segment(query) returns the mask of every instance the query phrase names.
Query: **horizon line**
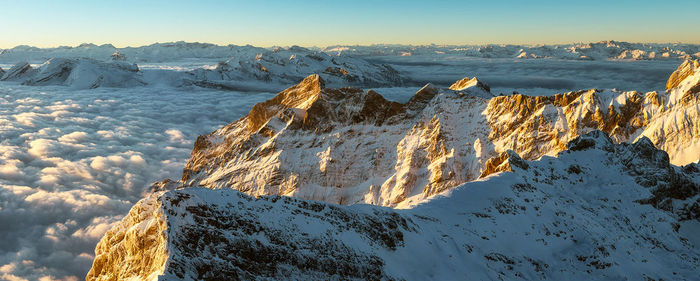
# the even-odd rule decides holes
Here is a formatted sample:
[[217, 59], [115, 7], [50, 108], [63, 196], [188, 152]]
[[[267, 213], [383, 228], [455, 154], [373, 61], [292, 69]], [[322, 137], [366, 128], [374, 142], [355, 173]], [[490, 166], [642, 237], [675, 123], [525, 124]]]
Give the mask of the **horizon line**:
[[91, 45], [101, 47], [106, 45], [110, 45], [116, 49], [139, 48], [162, 44], [182, 43], [191, 44], [196, 44], [213, 45], [218, 47], [235, 46], [250, 46], [264, 48], [271, 48], [280, 47], [287, 48], [297, 46], [307, 48], [318, 48], [320, 49], [332, 47], [339, 47], [343, 46], [348, 47], [390, 46], [405, 46], [412, 47], [435, 46], [455, 47], [464, 46], [479, 46], [498, 45], [505, 46], [509, 45], [522, 46], [556, 46], [613, 42], [617, 43], [640, 44], [646, 44], [671, 45], [675, 44], [680, 45], [700, 45], [700, 42], [692, 43], [679, 41], [667, 42], [655, 41], [639, 42], [635, 42], [616, 40], [604, 40], [584, 42], [584, 41], [575, 42], [557, 43], [463, 43], [465, 44], [443, 43], [411, 44], [401, 43], [382, 43], [360, 44], [332, 44], [323, 46], [313, 45], [301, 45], [297, 44], [287, 45], [272, 45], [264, 46], [260, 45], [227, 43], [228, 44], [193, 41], [178, 40], [176, 41], [154, 42], [149, 44], [145, 44], [136, 46], [132, 45], [128, 45], [119, 47], [112, 43], [97, 44], [89, 42], [80, 43], [75, 45], [62, 45], [47, 47], [41, 47], [34, 45], [26, 44], [22, 44], [7, 48], [0, 47], [0, 50], [9, 50], [21, 47], [29, 47], [41, 49], [76, 48], [85, 45]]

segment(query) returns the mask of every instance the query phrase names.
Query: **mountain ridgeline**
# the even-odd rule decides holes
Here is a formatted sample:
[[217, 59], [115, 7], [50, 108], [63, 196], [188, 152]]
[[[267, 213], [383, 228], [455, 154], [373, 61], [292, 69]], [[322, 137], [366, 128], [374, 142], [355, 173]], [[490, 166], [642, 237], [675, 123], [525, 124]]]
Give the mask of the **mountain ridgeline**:
[[700, 169], [696, 163], [682, 168], [670, 165], [666, 152], [657, 149], [645, 136], [632, 144], [617, 144], [603, 132], [596, 130], [576, 138], [556, 157], [544, 157], [536, 161], [526, 161], [510, 150], [504, 161], [510, 164], [509, 171], [489, 176], [484, 180], [465, 183], [409, 209], [400, 210], [368, 205], [343, 206], [282, 196], [253, 197], [229, 188], [215, 190], [197, 187], [157, 192], [138, 202], [124, 219], [105, 235], [97, 247], [95, 262], [86, 280], [138, 279], [143, 280], [264, 280], [273, 279], [354, 280], [497, 279], [501, 280], [568, 279], [607, 280], [611, 278], [693, 280], [700, 258], [693, 236], [681, 224], [700, 220]]
[[352, 88], [327, 88], [323, 76], [311, 75], [267, 101], [255, 105], [246, 116], [207, 135], [198, 136], [180, 181], [165, 180], [153, 185], [153, 192], [134, 206], [126, 217], [105, 234], [96, 249], [96, 257], [86, 280], [162, 280], [279, 279], [364, 280], [486, 279], [691, 280], [696, 277], [700, 259], [696, 229], [700, 222], [700, 69], [697, 61], [685, 61], [669, 78], [666, 92], [624, 92], [592, 89], [547, 96], [510, 95], [494, 96], [487, 85], [475, 78], [464, 78], [445, 90], [428, 84], [403, 103], [389, 101], [375, 91]]
[[463, 79], [448, 89], [440, 89], [428, 84], [405, 103], [390, 102], [372, 90], [364, 91], [353, 88], [328, 89], [319, 75], [312, 75], [268, 101], [255, 105], [248, 115], [208, 135], [199, 136], [181, 178], [183, 186], [203, 186], [211, 188], [234, 188], [252, 195], [281, 195], [344, 204], [365, 203], [395, 207], [403, 203], [416, 202], [466, 182], [472, 181], [489, 174], [487, 166], [509, 149], [528, 161], [546, 155], [552, 156], [565, 149], [568, 142], [582, 134], [595, 130], [602, 130], [616, 142], [632, 142], [646, 135], [658, 148], [668, 151], [672, 164], [681, 165], [697, 161], [700, 148], [700, 110], [698, 106], [700, 75], [696, 60], [683, 63], [671, 77], [666, 93], [622, 92], [592, 89], [547, 96], [530, 96], [518, 94], [494, 97], [487, 86], [476, 79]]

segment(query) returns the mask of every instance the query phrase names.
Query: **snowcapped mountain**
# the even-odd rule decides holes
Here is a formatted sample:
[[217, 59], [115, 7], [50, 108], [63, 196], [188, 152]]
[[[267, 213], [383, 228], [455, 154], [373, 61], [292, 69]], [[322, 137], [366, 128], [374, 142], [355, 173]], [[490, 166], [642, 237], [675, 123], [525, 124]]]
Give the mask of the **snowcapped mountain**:
[[622, 280], [691, 280], [696, 278], [700, 260], [699, 241], [690, 228], [700, 225], [700, 169], [696, 163], [681, 167], [670, 165], [668, 154], [655, 148], [649, 139], [642, 137], [633, 144], [617, 144], [600, 130], [574, 138], [557, 157], [544, 157], [536, 161], [523, 160], [510, 150], [502, 160], [509, 167], [502, 172], [439, 193], [407, 209], [399, 210], [367, 205], [340, 206], [328, 203], [276, 196], [255, 198], [231, 189], [214, 190], [196, 187], [154, 193], [136, 204], [125, 218], [106, 234], [97, 246], [95, 262], [86, 280], [219, 280], [223, 279], [416, 280], [436, 279], [441, 280], [470, 279], [480, 280], [549, 279]]
[[21, 62], [16, 64], [5, 73], [0, 80], [7, 81], [20, 81], [24, 85], [62, 85], [77, 89], [85, 89], [101, 87], [126, 87], [141, 86], [146, 84], [142, 79], [142, 74], [136, 64], [117, 61], [113, 62], [104, 62], [86, 58], [76, 59], [54, 58], [45, 62], [37, 68], [32, 68], [30, 64], [26, 62]]
[[233, 45], [221, 46], [205, 43], [191, 43], [179, 41], [181, 42], [163, 43], [158, 43], [146, 46], [136, 47], [117, 48], [110, 44], [98, 45], [86, 43], [74, 47], [64, 46], [53, 48], [40, 48], [28, 46], [19, 46], [9, 49], [2, 50], [0, 53], [0, 62], [11, 63], [15, 63], [18, 61], [44, 61], [55, 57], [72, 58], [90, 58], [100, 60], [108, 60], [113, 53], [118, 52], [123, 55], [125, 59], [134, 62], [154, 62], [171, 61], [179, 59], [196, 58], [225, 58], [232, 49], [241, 48], [247, 48], [254, 49], [257, 47], [247, 46], [237, 46]]
[[[322, 52], [313, 51], [300, 47], [292, 47], [288, 49], [278, 48], [270, 50], [260, 48], [252, 49], [233, 49], [229, 55], [230, 59], [217, 65], [215, 69], [197, 69], [191, 72], [191, 83], [202, 87], [229, 88], [237, 89], [246, 86], [247, 81], [256, 81], [271, 82], [281, 85], [288, 85], [300, 81], [310, 74], [315, 73], [321, 76], [328, 84], [336, 87], [347, 86], [362, 86], [366, 87], [397, 86], [402, 85], [402, 79], [397, 71], [387, 65], [379, 65], [368, 62], [362, 59], [346, 57], [332, 57]], [[250, 88], [256, 85], [249, 85]]]
[[375, 92], [350, 88], [328, 89], [319, 75], [312, 75], [268, 101], [255, 105], [249, 115], [197, 140], [181, 179], [184, 186], [203, 186], [211, 188], [233, 188], [252, 195], [282, 195], [342, 204], [366, 203], [383, 206], [402, 207], [497, 171], [509, 149], [529, 160], [555, 155], [566, 148], [567, 142], [592, 130], [602, 130], [618, 143], [634, 141], [646, 136], [658, 147], [669, 153], [671, 164], [683, 165], [700, 160], [700, 103], [700, 72], [697, 61], [687, 61], [671, 76], [667, 93], [651, 93], [587, 90], [548, 96], [511, 95], [494, 97], [486, 85], [475, 79], [466, 78], [443, 90], [428, 84], [405, 103], [390, 102]]
[[207, 43], [181, 42], [159, 43], [145, 46], [118, 48], [110, 44], [98, 45], [87, 43], [74, 47], [64, 46], [53, 48], [40, 48], [29, 46], [19, 46], [8, 49], [0, 50], [0, 63], [16, 63], [22, 61], [29, 61], [33, 63], [39, 63], [52, 58], [81, 58], [85, 57], [100, 60], [109, 60], [116, 51], [127, 61], [140, 63], [145, 62], [154, 63], [190, 59], [227, 60], [243, 53], [255, 55], [278, 50], [286, 50], [303, 49], [310, 52], [324, 53], [336, 57], [393, 56], [461, 54], [474, 57], [493, 58], [517, 58], [530, 59], [549, 58], [579, 60], [657, 60], [674, 59], [678, 60], [700, 58], [700, 45], [676, 43], [659, 44], [651, 43], [632, 43], [616, 41], [604, 41], [592, 43], [549, 45], [428, 45], [417, 46], [395, 45], [347, 46], [333, 46], [308, 49], [295, 46], [288, 48], [275, 47], [270, 48], [230, 45], [223, 46]]
[[632, 43], [615, 41], [601, 41], [601, 42], [581, 44], [547, 45], [492, 45], [448, 46], [436, 45], [414, 46], [391, 45], [355, 46], [333, 46], [322, 49], [326, 53], [336, 56], [400, 56], [423, 55], [463, 54], [470, 57], [493, 58], [509, 58], [532, 59], [550, 58], [572, 60], [634, 60], [695, 59], [700, 58], [700, 46], [691, 44], [682, 44], [678, 43], [666, 44]]
[[[202, 67], [189, 71], [178, 71], [161, 69], [141, 71], [136, 63], [131, 63], [129, 50], [119, 50], [105, 56], [104, 46], [96, 46], [100, 51], [69, 54], [64, 58], [50, 58], [35, 70], [26, 60], [16, 64], [5, 73], [0, 73], [1, 79], [7, 81], [18, 81], [26, 85], [64, 85], [76, 88], [117, 87], [130, 87], [148, 85], [191, 86], [242, 91], [277, 91], [290, 84], [297, 83], [308, 75], [317, 74], [324, 78], [328, 84], [336, 87], [345, 86], [378, 87], [403, 85], [403, 79], [398, 72], [388, 65], [371, 63], [361, 58], [339, 57], [332, 57], [326, 54], [299, 47], [267, 49], [248, 46], [231, 48], [211, 54], [199, 49], [220, 48], [215, 45], [199, 45], [175, 44], [144, 47], [138, 54], [148, 54], [148, 57], [169, 56], [169, 52], [176, 52], [171, 56], [224, 57], [225, 61], [219, 63], [212, 69]], [[87, 57], [76, 57], [82, 53]]]

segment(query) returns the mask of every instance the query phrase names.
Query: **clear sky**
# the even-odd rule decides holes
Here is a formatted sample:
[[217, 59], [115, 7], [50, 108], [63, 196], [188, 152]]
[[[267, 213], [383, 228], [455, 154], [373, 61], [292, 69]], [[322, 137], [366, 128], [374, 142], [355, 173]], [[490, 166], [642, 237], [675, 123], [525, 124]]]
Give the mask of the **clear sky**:
[[423, 44], [542, 43], [547, 44], [615, 40], [635, 42], [673, 42], [700, 43], [700, 0], [616, 0], [553, 1], [535, 0], [506, 1], [498, 0], [463, 1], [453, 0], [414, 1], [374, 0], [317, 1], [271, 0], [244, 1], [202, 0], [4, 0], [0, 0], [0, 48], [9, 48], [18, 45], [49, 47], [64, 45], [72, 46], [87, 42], [98, 44], [111, 43], [118, 47], [145, 45], [158, 42], [180, 41], [265, 46], [281, 45], [324, 46], [339, 44], [357, 44], [364, 45], [378, 43]]

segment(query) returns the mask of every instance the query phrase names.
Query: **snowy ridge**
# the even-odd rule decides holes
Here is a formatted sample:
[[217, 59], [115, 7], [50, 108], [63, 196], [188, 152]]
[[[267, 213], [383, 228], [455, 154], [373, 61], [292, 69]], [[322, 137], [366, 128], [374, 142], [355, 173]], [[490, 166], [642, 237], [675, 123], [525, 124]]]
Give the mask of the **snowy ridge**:
[[311, 74], [318, 74], [330, 85], [335, 87], [352, 86], [376, 87], [381, 86], [402, 86], [402, 79], [397, 71], [386, 65], [379, 65], [370, 63], [362, 59], [343, 57], [332, 57], [322, 52], [316, 52], [302, 47], [292, 47], [288, 49], [278, 48], [270, 50], [260, 48], [254, 49], [232, 49], [229, 55], [230, 59], [219, 63], [215, 69], [197, 69], [191, 72], [191, 83], [203, 87], [226, 88], [238, 88], [247, 80], [271, 82], [281, 85], [288, 85], [300, 81], [305, 77]]
[[691, 44], [682, 44], [678, 43], [664, 44], [633, 43], [614, 41], [601, 41], [601, 42], [582, 44], [548, 45], [507, 45], [453, 46], [432, 45], [420, 46], [388, 45], [356, 46], [333, 46], [322, 49], [328, 54], [338, 56], [400, 56], [425, 55], [463, 54], [470, 57], [493, 58], [541, 59], [546, 58], [573, 60], [664, 60], [671, 59], [680, 60], [700, 58], [700, 46]]
[[371, 63], [361, 58], [331, 57], [326, 54], [299, 47], [294, 47], [287, 49], [278, 48], [271, 50], [253, 47], [227, 48], [225, 61], [220, 62], [212, 69], [201, 67], [188, 71], [179, 71], [163, 69], [149, 69], [142, 72], [135, 63], [130, 63], [127, 55], [117, 51], [108, 56], [109, 60], [103, 60], [87, 57], [78, 57], [50, 58], [36, 69], [25, 61], [17, 63], [5, 73], [0, 73], [0, 79], [7, 81], [17, 81], [27, 85], [64, 85], [76, 88], [117, 87], [131, 87], [149, 85], [164, 85], [174, 87], [192, 86], [241, 91], [277, 91], [290, 84], [297, 83], [307, 76], [313, 74], [318, 74], [330, 85], [335, 87], [346, 86], [377, 87], [403, 85], [403, 79], [398, 72], [388, 65]]
[[9, 72], [1, 79], [13, 81], [22, 81], [22, 85], [59, 85], [68, 86], [75, 89], [86, 89], [102, 87], [125, 87], [142, 86], [146, 84], [142, 80], [142, 76], [137, 65], [124, 62], [103, 62], [87, 58], [75, 59], [54, 58], [47, 61], [35, 69], [25, 62], [16, 64], [12, 69], [13, 71]]
[[570, 140], [593, 130], [602, 130], [616, 142], [631, 142], [646, 136], [658, 147], [669, 152], [671, 163], [682, 165], [697, 161], [700, 138], [700, 104], [695, 86], [700, 80], [700, 71], [685, 76], [679, 86], [664, 93], [652, 92], [648, 93], [587, 90], [548, 96], [516, 95], [493, 97], [486, 86], [474, 79], [464, 79], [454, 84], [452, 90], [427, 85], [404, 104], [388, 101], [375, 92], [351, 88], [327, 89], [319, 76], [311, 76], [268, 101], [254, 106], [249, 115], [212, 133], [198, 137], [180, 182], [185, 186], [203, 186], [211, 188], [234, 188], [252, 195], [282, 195], [342, 204], [365, 203], [396, 207], [410, 204], [499, 170], [505, 152], [511, 150], [529, 161], [547, 155], [552, 156], [565, 149]]
[[90, 58], [100, 60], [109, 60], [112, 54], [116, 52], [123, 55], [125, 59], [134, 62], [159, 62], [190, 58], [223, 58], [228, 57], [231, 50], [236, 48], [261, 49], [256, 47], [248, 46], [237, 46], [233, 45], [221, 46], [205, 43], [197, 43], [181, 42], [161, 43], [157, 43], [147, 46], [135, 47], [117, 48], [110, 44], [98, 45], [87, 43], [73, 47], [65, 46], [53, 48], [40, 48], [29, 46], [19, 46], [9, 49], [2, 50], [0, 53], [0, 62], [13, 63], [23, 60], [36, 61], [44, 61], [54, 57], [75, 58]]
[[[475, 57], [492, 58], [511, 58], [534, 59], [548, 58], [582, 60], [655, 60], [700, 58], [700, 45], [676, 43], [659, 44], [653, 43], [632, 43], [616, 41], [600, 41], [602, 42], [553, 45], [463, 45], [428, 45], [418, 46], [396, 45], [346, 46], [331, 46], [319, 49], [313, 47], [311, 51], [319, 51], [332, 56], [394, 56], [427, 55], [462, 54]], [[109, 60], [116, 51], [126, 60], [132, 62], [162, 62], [185, 59], [204, 59], [225, 60], [241, 52], [257, 54], [282, 49], [290, 50], [301, 47], [279, 48], [263, 48], [248, 45], [244, 46], [230, 45], [223, 46], [207, 43], [181, 42], [159, 43], [138, 47], [117, 48], [110, 44], [98, 45], [87, 43], [73, 47], [65, 46], [53, 48], [40, 48], [29, 46], [20, 46], [0, 51], [0, 63], [16, 63], [20, 61], [42, 62], [54, 57], [75, 58], [85, 57], [100, 60]]]
[[696, 163], [681, 168], [669, 165], [667, 153], [656, 149], [646, 137], [633, 144], [616, 144], [602, 131], [594, 131], [569, 142], [567, 150], [555, 157], [545, 157], [537, 161], [524, 161], [512, 152], [507, 158], [514, 163], [510, 172], [501, 172], [444, 192], [408, 209], [398, 210], [366, 205], [343, 206], [279, 196], [254, 198], [231, 189], [188, 188], [155, 193], [137, 203], [127, 217], [106, 234], [97, 247], [95, 263], [86, 280], [134, 279], [145, 280], [263, 279], [423, 280], [428, 279], [527, 279], [561, 280], [566, 279], [606, 280], [635, 279], [693, 280], [700, 262], [697, 241], [685, 227], [700, 223], [699, 209], [700, 171]]

